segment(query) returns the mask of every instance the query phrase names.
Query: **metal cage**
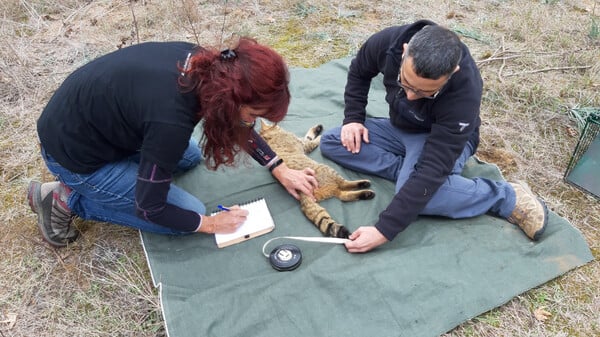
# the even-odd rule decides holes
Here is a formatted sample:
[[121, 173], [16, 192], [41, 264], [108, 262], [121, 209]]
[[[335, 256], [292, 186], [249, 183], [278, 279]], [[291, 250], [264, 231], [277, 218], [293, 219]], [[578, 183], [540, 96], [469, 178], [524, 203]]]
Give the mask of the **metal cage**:
[[565, 181], [600, 199], [600, 111], [593, 112], [587, 117], [585, 125], [569, 163], [564, 176]]

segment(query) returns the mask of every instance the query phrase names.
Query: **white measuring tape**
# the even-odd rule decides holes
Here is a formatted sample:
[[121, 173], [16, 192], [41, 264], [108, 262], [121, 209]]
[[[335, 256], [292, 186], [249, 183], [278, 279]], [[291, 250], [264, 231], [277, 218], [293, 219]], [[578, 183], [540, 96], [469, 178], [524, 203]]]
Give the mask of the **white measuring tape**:
[[341, 244], [352, 241], [351, 240], [342, 238], [309, 237], [285, 236], [276, 237], [269, 240], [263, 245], [262, 250], [263, 255], [268, 259], [273, 268], [279, 271], [288, 271], [296, 269], [300, 264], [302, 260], [301, 250], [297, 246], [290, 244], [283, 244], [276, 247], [272, 250], [270, 254], [266, 254], [266, 247], [272, 242], [276, 240], [283, 239], [320, 243]]

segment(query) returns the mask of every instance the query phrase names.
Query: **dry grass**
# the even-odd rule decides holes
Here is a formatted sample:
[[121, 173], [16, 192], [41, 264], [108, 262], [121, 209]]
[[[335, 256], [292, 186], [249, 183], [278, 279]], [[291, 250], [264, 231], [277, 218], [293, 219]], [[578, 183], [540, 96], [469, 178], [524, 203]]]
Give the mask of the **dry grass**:
[[[481, 156], [498, 163], [507, 177], [526, 180], [548, 203], [553, 210], [571, 221], [584, 235], [597, 260], [518, 297], [503, 306], [482, 315], [449, 332], [446, 336], [600, 336], [600, 206], [597, 200], [563, 183], [562, 175], [577, 141], [577, 124], [568, 113], [575, 107], [600, 106], [600, 16], [600, 3], [596, 0], [559, 1], [487, 0], [436, 1], [434, 6], [421, 1], [313, 1], [291, 0], [218, 1], [169, 0], [153, 1], [4, 0], [0, 5], [0, 141], [2, 189], [0, 271], [0, 336], [164, 336], [156, 291], [152, 286], [137, 232], [108, 224], [82, 223], [83, 237], [67, 249], [55, 250], [43, 243], [38, 235], [34, 216], [25, 204], [25, 189], [30, 179], [50, 180], [38, 153], [35, 128], [36, 119], [48, 98], [68, 73], [100, 54], [143, 40], [184, 40], [215, 45], [236, 35], [251, 35], [281, 51], [291, 66], [312, 67], [342, 56], [351, 55], [371, 33], [388, 26], [426, 17], [455, 29], [474, 52], [485, 79]], [[546, 321], [535, 320], [534, 311], [544, 307], [551, 315]]]

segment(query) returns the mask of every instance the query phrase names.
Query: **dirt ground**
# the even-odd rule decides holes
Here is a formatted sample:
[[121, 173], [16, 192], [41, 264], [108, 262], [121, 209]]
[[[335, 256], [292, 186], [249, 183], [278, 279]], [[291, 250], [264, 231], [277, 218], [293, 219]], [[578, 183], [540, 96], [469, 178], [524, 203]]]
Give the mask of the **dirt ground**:
[[108, 224], [77, 221], [84, 234], [77, 242], [65, 249], [53, 249], [42, 241], [36, 226], [36, 219], [25, 202], [25, 190], [30, 179], [52, 181], [39, 155], [35, 122], [50, 96], [69, 73], [99, 55], [140, 42], [178, 40], [223, 47], [237, 36], [249, 35], [281, 52], [291, 67], [314, 67], [334, 59], [353, 55], [368, 36], [385, 27], [427, 18], [454, 29], [471, 49], [485, 81], [482, 109], [482, 142], [477, 156], [498, 164], [507, 179], [523, 179], [557, 212], [582, 232], [596, 259], [591, 263], [517, 297], [501, 307], [481, 315], [449, 332], [445, 336], [600, 336], [600, 201], [564, 182], [563, 175], [581, 132], [581, 121], [591, 109], [600, 107], [600, 2], [596, 0], [527, 0], [357, 1], [254, 0], [250, 1], [127, 0], [3, 0], [0, 6], [0, 173], [2, 180], [0, 218], [0, 336], [165, 336], [157, 291], [153, 288], [137, 231]]

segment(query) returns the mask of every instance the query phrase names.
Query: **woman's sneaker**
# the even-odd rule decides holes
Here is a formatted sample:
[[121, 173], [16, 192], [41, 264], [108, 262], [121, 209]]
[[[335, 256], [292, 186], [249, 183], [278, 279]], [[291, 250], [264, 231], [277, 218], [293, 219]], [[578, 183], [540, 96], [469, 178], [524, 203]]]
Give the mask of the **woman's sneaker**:
[[80, 233], [73, 225], [73, 220], [74, 216], [68, 207], [66, 202], [71, 190], [60, 182], [41, 183], [37, 181], [31, 181], [28, 188], [28, 202], [31, 208], [38, 216], [38, 226], [43, 237], [47, 242], [56, 247], [63, 247], [77, 239]]
[[514, 190], [516, 195], [516, 203], [515, 208], [507, 219], [510, 222], [519, 226], [530, 239], [536, 241], [541, 237], [547, 225], [548, 219], [548, 210], [545, 203], [534, 195], [525, 183], [520, 182], [516, 183], [510, 183]]

